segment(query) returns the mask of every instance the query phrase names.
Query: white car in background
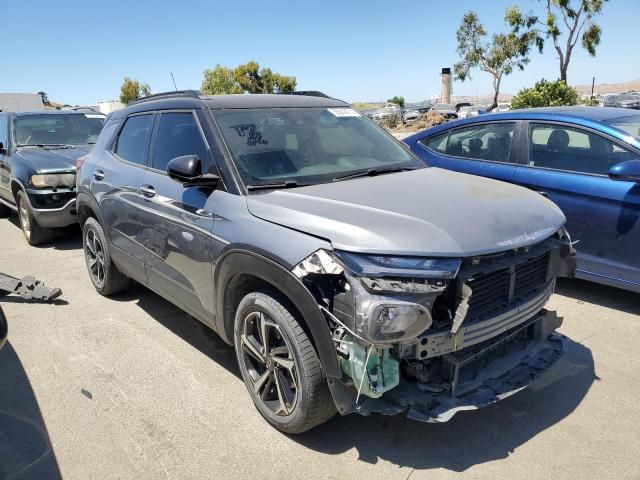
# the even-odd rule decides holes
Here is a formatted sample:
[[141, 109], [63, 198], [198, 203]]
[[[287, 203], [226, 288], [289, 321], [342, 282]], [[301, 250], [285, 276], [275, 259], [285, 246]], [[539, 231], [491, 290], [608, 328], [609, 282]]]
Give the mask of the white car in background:
[[499, 102], [494, 112], [505, 112], [511, 110], [511, 103], [507, 102]]

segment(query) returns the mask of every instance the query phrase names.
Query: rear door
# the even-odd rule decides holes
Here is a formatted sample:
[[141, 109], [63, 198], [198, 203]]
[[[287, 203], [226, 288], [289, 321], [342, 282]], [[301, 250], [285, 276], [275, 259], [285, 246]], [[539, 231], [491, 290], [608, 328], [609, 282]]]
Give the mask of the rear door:
[[141, 282], [146, 282], [144, 271], [145, 250], [142, 245], [141, 233], [145, 226], [146, 218], [141, 211], [144, 201], [138, 191], [147, 163], [151, 135], [155, 118], [153, 112], [128, 116], [120, 127], [114, 126], [105, 128], [119, 128], [114, 144], [111, 148], [104, 151], [105, 157], [93, 166], [91, 188], [99, 202], [110, 242], [114, 248], [113, 255], [119, 267], [126, 270], [126, 274]]
[[579, 276], [617, 285], [626, 283], [630, 286], [640, 287], [640, 255], [638, 255], [640, 240], [640, 186], [632, 182], [611, 180], [607, 174], [610, 167], [621, 161], [637, 158], [638, 154], [613, 139], [591, 130], [569, 124], [538, 122], [530, 122], [524, 126], [527, 132], [522, 164], [516, 168], [515, 182], [541, 192], [558, 205], [567, 216], [567, 228], [573, 240], [577, 242]]
[[516, 147], [518, 135], [518, 121], [503, 121], [501, 122], [480, 122], [446, 131], [442, 133], [419, 140], [413, 147], [414, 151], [431, 165], [461, 172], [488, 177], [509, 182], [513, 181], [518, 151]]
[[201, 161], [205, 173], [212, 163], [212, 155], [205, 139], [196, 113], [192, 111], [160, 111], [152, 142], [151, 165], [142, 178], [140, 191], [144, 197], [144, 226], [142, 242], [145, 248], [145, 267], [150, 287], [170, 299], [193, 315], [204, 320], [211, 319], [213, 314], [213, 281], [212, 270], [213, 260], [212, 235], [215, 194], [206, 188], [192, 187], [186, 188], [180, 183], [169, 178], [166, 172], [167, 165], [173, 158], [185, 155], [197, 155]]

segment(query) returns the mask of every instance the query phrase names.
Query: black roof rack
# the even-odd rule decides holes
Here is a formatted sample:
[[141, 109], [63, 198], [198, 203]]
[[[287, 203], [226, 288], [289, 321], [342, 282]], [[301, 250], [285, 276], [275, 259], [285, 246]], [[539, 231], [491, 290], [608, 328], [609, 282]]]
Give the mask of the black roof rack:
[[291, 92], [281, 92], [278, 94], [287, 95], [295, 95], [310, 96], [328, 98], [333, 98], [322, 92], [318, 91], [293, 91]]
[[202, 92], [198, 90], [182, 90], [178, 91], [172, 91], [149, 95], [130, 102], [126, 105], [133, 105], [143, 103], [149, 101], [160, 99], [169, 98], [181, 98], [179, 97], [197, 98], [197, 99], [201, 98]]

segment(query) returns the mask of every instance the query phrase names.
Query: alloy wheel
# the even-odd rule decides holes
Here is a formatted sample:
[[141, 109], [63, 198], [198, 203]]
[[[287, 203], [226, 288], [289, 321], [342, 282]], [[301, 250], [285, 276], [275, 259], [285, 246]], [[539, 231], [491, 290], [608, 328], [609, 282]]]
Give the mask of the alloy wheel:
[[19, 205], [19, 211], [20, 223], [24, 233], [27, 238], [30, 238], [31, 234], [31, 224], [29, 212], [24, 202], [21, 201]]
[[105, 261], [104, 248], [101, 241], [93, 229], [87, 229], [85, 240], [86, 249], [85, 250], [86, 259], [90, 274], [95, 283], [99, 286], [103, 286], [105, 279]]
[[293, 356], [292, 350], [277, 324], [263, 312], [251, 312], [244, 318], [241, 336], [242, 358], [254, 392], [267, 408], [279, 416], [289, 416], [295, 408], [298, 399], [299, 383], [296, 365]]

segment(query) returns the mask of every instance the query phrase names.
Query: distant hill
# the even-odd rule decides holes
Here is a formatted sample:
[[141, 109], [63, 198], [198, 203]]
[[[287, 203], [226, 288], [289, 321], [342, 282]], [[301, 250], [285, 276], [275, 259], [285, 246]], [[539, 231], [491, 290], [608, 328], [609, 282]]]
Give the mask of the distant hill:
[[[621, 83], [608, 84], [606, 83], [596, 84], [594, 88], [594, 94], [596, 95], [610, 93], [622, 93], [630, 91], [640, 91], [640, 79]], [[581, 94], [591, 94], [591, 84], [588, 85], [578, 85], [573, 87]]]

